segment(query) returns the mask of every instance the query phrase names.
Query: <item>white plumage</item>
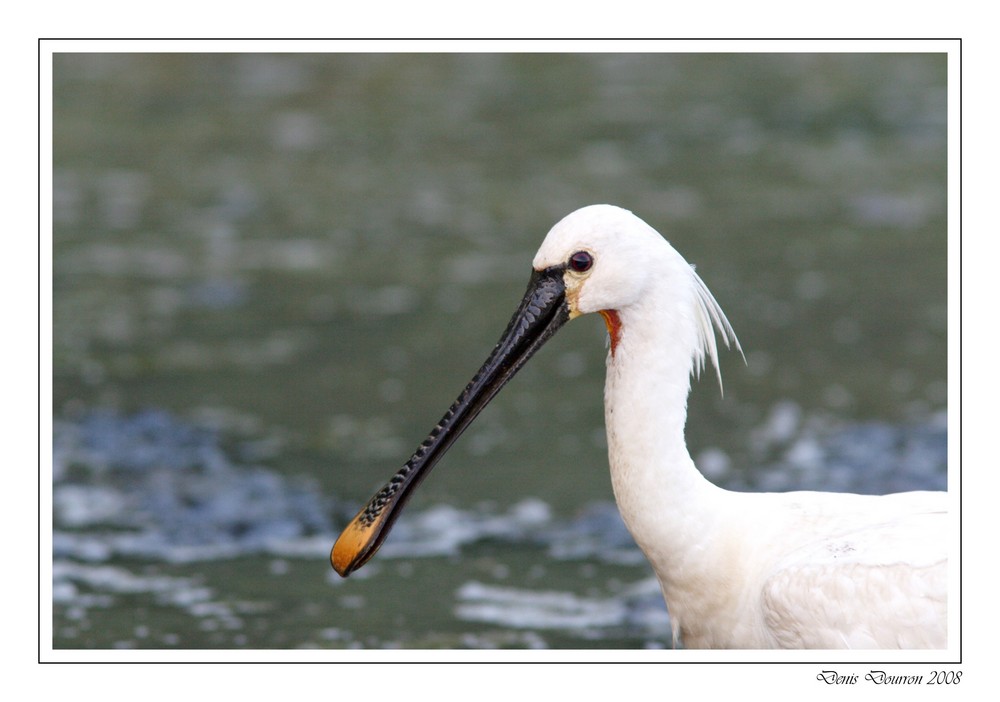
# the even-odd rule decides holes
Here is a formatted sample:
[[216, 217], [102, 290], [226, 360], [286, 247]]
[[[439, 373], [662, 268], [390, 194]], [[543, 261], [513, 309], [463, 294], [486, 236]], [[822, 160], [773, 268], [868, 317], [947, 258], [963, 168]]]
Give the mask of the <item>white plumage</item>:
[[714, 486], [699, 473], [686, 448], [684, 429], [691, 373], [700, 370], [707, 359], [718, 365], [714, 326], [728, 343], [738, 344], [724, 313], [692, 268], [658, 233], [628, 211], [600, 204], [570, 214], [550, 231], [533, 262], [536, 271], [548, 267], [582, 249], [591, 252], [594, 262], [590, 270], [567, 282], [567, 300], [576, 300], [576, 314], [615, 309], [621, 325], [606, 364], [605, 411], [613, 489], [625, 523], [653, 567], [663, 591], [676, 636], [689, 648], [942, 648], [946, 646], [947, 513], [945, 492], [916, 492], [879, 496], [809, 492], [775, 493], [733, 493]]

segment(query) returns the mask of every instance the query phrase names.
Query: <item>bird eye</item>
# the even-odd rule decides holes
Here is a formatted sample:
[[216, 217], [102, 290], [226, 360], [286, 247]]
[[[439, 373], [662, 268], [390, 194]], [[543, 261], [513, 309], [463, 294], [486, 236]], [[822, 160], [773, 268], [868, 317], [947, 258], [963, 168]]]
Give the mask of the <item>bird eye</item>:
[[574, 271], [580, 273], [585, 272], [591, 268], [593, 264], [593, 256], [589, 253], [585, 251], [580, 251], [573, 254], [569, 259], [569, 267]]

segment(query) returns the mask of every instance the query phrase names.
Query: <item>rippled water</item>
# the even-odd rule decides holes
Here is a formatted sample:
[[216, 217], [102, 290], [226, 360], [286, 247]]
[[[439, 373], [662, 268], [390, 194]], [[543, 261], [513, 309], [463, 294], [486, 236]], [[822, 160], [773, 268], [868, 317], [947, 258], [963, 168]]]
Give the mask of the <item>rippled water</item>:
[[57, 55], [54, 64], [54, 289], [53, 642], [56, 647], [637, 647], [669, 646], [669, 622], [647, 567], [625, 532], [610, 500], [602, 419], [604, 325], [581, 319], [563, 330], [481, 416], [422, 487], [378, 557], [346, 582], [331, 574], [326, 555], [340, 526], [413, 450], [484, 358], [523, 291], [534, 250], [552, 223], [574, 208], [600, 200], [627, 206], [662, 231], [698, 269], [731, 319], [747, 355], [723, 357], [724, 397], [712, 383], [696, 384], [690, 405], [689, 446], [706, 475], [732, 489], [812, 488], [874, 492], [946, 486], [945, 58], [931, 55]]
[[[313, 481], [286, 478], [260, 465], [244, 463], [229, 454], [254, 453], [239, 443], [227, 452], [218, 433], [183, 422], [163, 412], [149, 411], [130, 416], [101, 412], [55, 425], [53, 571], [55, 607], [70, 621], [92, 622], [130, 597], [151, 597], [157, 606], [234, 631], [218, 644], [247, 645], [244, 608], [265, 619], [270, 607], [231, 602], [197, 576], [166, 574], [198, 572], [201, 564], [257, 562], [276, 583], [289, 580], [290, 560], [324, 563], [339, 526], [353, 515], [357, 507], [324, 495]], [[510, 637], [496, 641], [467, 631], [447, 645], [548, 647], [551, 633], [591, 645], [619, 645], [630, 640], [648, 647], [662, 645], [669, 622], [655, 578], [647, 577], [627, 585], [618, 581], [619, 570], [643, 572], [644, 560], [610, 501], [585, 504], [572, 518], [559, 518], [548, 503], [528, 497], [504, 510], [481, 504], [466, 510], [443, 504], [409, 512], [380, 551], [376, 563], [401, 561], [392, 577], [410, 578], [413, 559], [479, 559], [478, 568], [452, 594], [452, 614], [458, 622], [486, 624]], [[760, 468], [757, 488], [776, 490], [811, 488], [863, 492], [946, 488], [946, 430], [943, 423], [902, 427], [869, 422], [820, 437], [813, 429], [793, 427], [795, 408], [786, 406], [755, 432], [758, 441], [782, 453], [778, 463]], [[116, 645], [184, 645], [180, 632], [159, 632], [153, 639], [147, 624], [141, 641], [133, 636], [111, 642]], [[335, 640], [342, 645], [400, 645], [399, 641], [339, 628]], [[550, 589], [551, 572], [563, 570], [594, 582], [584, 591]], [[714, 479], [736, 489], [743, 487], [708, 455], [699, 462]], [[534, 564], [527, 573], [528, 587], [511, 571], [523, 562], [518, 551], [528, 551]], [[364, 610], [364, 597], [352, 594], [339, 599], [341, 608]], [[80, 625], [66, 623], [61, 632], [70, 639], [86, 635]], [[386, 577], [371, 565], [352, 579]], [[125, 563], [163, 563], [164, 568], [134, 570]], [[330, 636], [328, 628], [312, 626], [308, 634], [321, 640]], [[428, 645], [422, 633], [413, 644]]]

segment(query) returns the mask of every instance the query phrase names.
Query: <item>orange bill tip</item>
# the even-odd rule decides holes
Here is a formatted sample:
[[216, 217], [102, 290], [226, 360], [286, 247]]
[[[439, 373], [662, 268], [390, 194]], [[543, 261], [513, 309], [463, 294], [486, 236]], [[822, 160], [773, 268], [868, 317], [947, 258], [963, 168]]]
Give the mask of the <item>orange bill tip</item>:
[[336, 541], [331, 551], [330, 559], [333, 568], [340, 576], [345, 577], [358, 568], [366, 561], [371, 552], [371, 545], [380, 532], [379, 526], [382, 520], [377, 520], [373, 523], [365, 523], [360, 519], [365, 510], [361, 510], [344, 529]]

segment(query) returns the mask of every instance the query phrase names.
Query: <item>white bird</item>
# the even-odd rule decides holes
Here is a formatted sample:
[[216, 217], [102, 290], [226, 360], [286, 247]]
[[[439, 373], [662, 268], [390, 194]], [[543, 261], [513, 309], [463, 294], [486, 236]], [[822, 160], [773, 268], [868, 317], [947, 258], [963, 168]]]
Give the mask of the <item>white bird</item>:
[[605, 390], [605, 417], [613, 491], [623, 519], [657, 576], [672, 621], [674, 642], [689, 648], [947, 648], [947, 521], [946, 492], [912, 492], [881, 496], [815, 492], [739, 493], [717, 488], [698, 471], [687, 449], [684, 434], [691, 377], [710, 361], [718, 369], [716, 329], [726, 344], [740, 345], [724, 313], [695, 271], [663, 237], [631, 212], [608, 205], [593, 205], [570, 214], [551, 229], [533, 261], [533, 271], [525, 297], [490, 357], [415, 454], [344, 530], [330, 554], [333, 566], [343, 577], [363, 565], [378, 549], [413, 489], [485, 405], [547, 339], [568, 320], [593, 311], [603, 315], [610, 337]]

